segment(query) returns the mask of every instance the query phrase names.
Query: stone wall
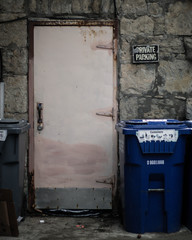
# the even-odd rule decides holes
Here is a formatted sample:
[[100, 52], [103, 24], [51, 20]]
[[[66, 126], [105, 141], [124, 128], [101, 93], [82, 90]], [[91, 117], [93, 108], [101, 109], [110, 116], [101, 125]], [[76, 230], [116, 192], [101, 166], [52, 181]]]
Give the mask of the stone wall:
[[[27, 119], [28, 105], [27, 79], [28, 73], [28, 36], [27, 25], [28, 19], [32, 19], [36, 20], [43, 19], [113, 19], [117, 18], [119, 22], [118, 69], [118, 79], [119, 83], [118, 96], [120, 115], [120, 119], [141, 118], [175, 118], [179, 119], [192, 118], [192, 114], [189, 110], [191, 101], [187, 99], [192, 97], [191, 65], [192, 57], [192, 2], [189, 0], [169, 0], [165, 1], [155, 0], [61, 0], [0, 0], [0, 48], [2, 48], [3, 58], [3, 73], [5, 84], [5, 117], [23, 118]], [[140, 44], [158, 44], [160, 49], [160, 58], [159, 63], [149, 64], [132, 64], [132, 45], [137, 45]]]
[[[190, 98], [192, 93], [192, 72], [191, 63], [192, 23], [190, 20], [192, 16], [192, 1], [163, 1], [143, 0], [131, 1], [119, 1], [118, 6], [118, 10], [120, 21], [120, 69], [119, 73], [120, 83], [120, 115], [122, 119], [139, 118], [170, 118], [183, 119], [192, 117], [191, 113], [186, 114], [186, 104], [189, 104], [188, 98]], [[149, 64], [141, 64], [133, 65], [131, 59], [131, 46], [139, 44], [159, 44], [159, 63]]]
[[[192, 119], [192, 12], [192, 0], [168, 0], [164, 1], [160, 0], [0, 0], [0, 48], [2, 49], [3, 61], [3, 76], [5, 83], [5, 117], [21, 119], [21, 118], [28, 119], [28, 49], [29, 45], [28, 38], [28, 20], [69, 19], [97, 19], [99, 20], [118, 19], [119, 23], [118, 56], [118, 96], [120, 119], [145, 118], [161, 118]], [[132, 64], [132, 45], [155, 44], [159, 45], [159, 55], [160, 59], [158, 63], [144, 64]]]
[[28, 20], [33, 18], [35, 20], [53, 18], [57, 19], [76, 18], [80, 19], [85, 18], [110, 19], [114, 17], [114, 5], [112, 0], [70, 0], [0, 0], [0, 48], [2, 49], [3, 65], [3, 76], [5, 83], [5, 117], [21, 119], [28, 119], [28, 90], [27, 86], [28, 68]]

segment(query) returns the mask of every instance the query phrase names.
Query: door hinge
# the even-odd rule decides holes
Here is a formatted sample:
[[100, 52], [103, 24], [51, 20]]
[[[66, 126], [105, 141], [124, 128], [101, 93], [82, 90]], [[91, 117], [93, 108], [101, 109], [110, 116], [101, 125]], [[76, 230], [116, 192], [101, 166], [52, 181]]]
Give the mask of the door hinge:
[[102, 49], [113, 50], [114, 53], [115, 43], [113, 38], [112, 42], [105, 45], [97, 45], [96, 48]]
[[109, 46], [105, 45], [97, 45], [96, 48], [105, 49], [109, 50], [113, 50], [114, 52], [114, 47]]
[[112, 108], [111, 112], [96, 112], [96, 115], [101, 116], [108, 117], [112, 117], [112, 120], [114, 120], [114, 108]]
[[117, 58], [117, 40], [115, 39], [113, 39], [112, 44], [102, 45], [97, 45], [96, 48], [110, 50], [114, 51], [113, 52], [114, 60], [118, 59]]
[[97, 179], [96, 182], [98, 183], [102, 183], [107, 184], [114, 185], [115, 181], [115, 177], [113, 174], [113, 176], [106, 178]]

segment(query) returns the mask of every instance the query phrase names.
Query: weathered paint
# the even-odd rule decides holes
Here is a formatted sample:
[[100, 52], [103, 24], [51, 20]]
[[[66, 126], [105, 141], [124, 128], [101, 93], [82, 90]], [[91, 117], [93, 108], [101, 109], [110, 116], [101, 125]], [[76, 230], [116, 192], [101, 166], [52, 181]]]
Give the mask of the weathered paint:
[[[82, 75], [69, 82], [65, 82], [66, 77], [66, 71], [62, 72], [65, 78], [61, 77], [59, 81], [50, 77], [51, 73], [44, 76], [42, 72], [47, 69], [41, 66], [42, 73], [38, 80], [35, 71], [35, 84], [34, 89], [35, 93], [34, 106], [30, 116], [34, 116], [35, 145], [31, 144], [35, 151], [35, 167], [31, 162], [30, 173], [34, 170], [35, 188], [68, 188], [72, 187], [83, 188], [108, 188], [112, 185], [97, 180], [111, 178], [116, 172], [116, 149], [113, 148], [116, 146], [116, 138], [113, 126], [112, 120], [95, 114], [99, 111], [112, 111], [112, 107], [116, 109], [116, 79], [113, 60], [114, 50], [100, 50], [96, 45], [102, 45], [113, 46], [113, 39], [114, 35], [113, 26], [110, 22], [109, 27], [103, 29], [97, 26], [93, 23], [94, 28], [86, 24], [86, 28], [78, 27], [81, 37], [80, 41], [81, 47], [74, 46], [77, 52], [82, 48], [86, 51], [80, 53], [74, 58], [73, 52], [67, 44], [62, 46], [66, 49], [65, 55], [68, 57], [72, 55], [72, 63], [80, 56], [87, 54], [87, 50], [84, 45], [89, 44], [88, 52], [96, 52], [96, 59], [101, 59], [105, 62], [98, 67], [94, 66], [97, 70], [94, 74], [99, 86], [104, 82], [104, 85], [96, 89], [95, 81], [90, 85], [94, 84], [91, 91], [89, 82], [92, 76], [88, 74], [88, 78], [83, 90], [83, 83], [84, 79]], [[41, 101], [44, 106], [43, 114], [44, 128], [42, 132], [37, 132], [37, 116], [36, 103]], [[46, 65], [51, 72], [58, 73], [61, 65], [61, 70], [66, 70], [65, 63], [70, 68], [69, 59], [61, 60], [56, 65], [57, 67], [56, 72], [52, 66]], [[49, 64], [50, 58], [54, 61], [55, 56], [62, 58], [62, 54], [58, 54], [58, 52], [54, 55], [54, 50], [51, 55], [48, 48], [46, 58]], [[101, 134], [106, 127], [110, 129], [111, 135], [110, 143], [108, 142], [109, 136], [106, 138]], [[89, 108], [86, 115], [80, 105], [85, 106], [87, 102], [93, 107]], [[68, 109], [70, 109], [69, 103], [76, 101], [72, 106], [72, 117], [69, 117]], [[103, 39], [107, 31], [110, 31], [110, 39]], [[37, 56], [37, 52], [41, 54], [41, 50], [44, 45], [40, 47], [40, 52], [35, 46], [35, 56]], [[33, 54], [30, 50], [31, 62], [31, 66], [33, 69]], [[88, 127], [82, 127], [81, 120], [82, 115], [84, 117], [83, 121]], [[87, 96], [90, 90], [90, 96], [94, 96], [94, 99], [86, 98], [84, 92]], [[105, 83], [110, 75], [111, 86]], [[108, 57], [110, 60], [108, 69], [105, 64]], [[110, 96], [105, 93], [106, 89], [111, 89]], [[90, 138], [89, 133], [92, 132], [93, 126], [96, 130]], [[38, 62], [35, 62], [35, 70], [40, 66]], [[91, 67], [87, 66], [83, 70], [83, 74]], [[73, 94], [68, 86], [72, 83], [72, 91], [76, 90]], [[104, 78], [99, 75], [99, 71], [104, 72]], [[51, 97], [49, 96], [56, 92], [60, 99], [57, 96]], [[80, 132], [84, 133], [85, 138], [81, 139]], [[57, 31], [60, 31], [62, 27], [56, 27]], [[49, 90], [48, 95], [44, 94], [48, 88]], [[112, 145], [106, 152], [107, 145]], [[54, 47], [62, 47], [55, 43]], [[93, 124], [96, 118], [98, 124]], [[33, 81], [29, 83], [33, 88]], [[53, 110], [49, 114], [48, 108]], [[33, 72], [28, 75], [33, 77]], [[66, 33], [69, 34], [69, 26]], [[90, 60], [87, 55], [89, 61], [85, 60], [89, 64]], [[76, 61], [81, 63], [82, 59]], [[45, 82], [41, 84], [42, 78]], [[46, 59], [39, 59], [43, 62]], [[107, 97], [111, 102], [106, 101]], [[104, 99], [99, 98], [103, 95]], [[74, 137], [73, 133], [78, 134]], [[30, 99], [33, 99], [33, 93]], [[82, 100], [82, 104], [78, 103]], [[89, 115], [91, 117], [85, 118]], [[33, 158], [31, 152], [31, 159]], [[96, 138], [100, 135], [99, 139]]]
[[99, 187], [99, 188], [103, 187], [103, 184], [97, 184], [95, 179], [104, 176], [108, 176], [108, 172], [106, 168], [108, 164], [109, 160], [104, 149], [100, 146], [92, 144], [79, 143], [77, 144], [69, 144], [44, 138], [39, 135], [36, 137], [35, 146], [35, 159], [41, 159], [35, 163], [35, 187], [39, 188], [42, 187], [54, 188], [55, 187], [59, 188], [74, 187], [80, 188], [81, 187]]

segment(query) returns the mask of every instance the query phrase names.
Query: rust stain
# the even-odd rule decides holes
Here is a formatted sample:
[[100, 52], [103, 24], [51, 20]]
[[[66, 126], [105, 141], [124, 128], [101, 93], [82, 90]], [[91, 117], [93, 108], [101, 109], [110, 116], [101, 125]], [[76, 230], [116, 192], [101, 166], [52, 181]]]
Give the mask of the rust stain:
[[92, 27], [94, 26], [89, 26], [87, 27], [79, 27], [81, 32], [83, 35], [84, 37], [85, 35], [89, 36], [90, 39], [100, 38], [108, 32], [102, 28], [98, 26]]
[[[81, 36], [84, 43], [85, 44], [89, 44], [91, 50], [96, 51], [107, 51], [110, 57], [112, 55], [114, 51], [113, 50], [114, 46], [113, 45], [113, 41], [109, 40], [108, 35], [108, 31], [102, 27], [100, 26], [86, 26], [88, 27], [83, 26], [79, 26]], [[98, 46], [105, 46], [100, 48]]]
[[31, 211], [33, 210], [35, 206], [34, 207], [35, 197], [35, 193], [34, 178], [34, 170], [30, 172], [28, 172], [28, 193], [29, 191], [28, 202], [29, 210]]
[[80, 31], [82, 36], [84, 40], [85, 43], [87, 40], [87, 32], [84, 28], [80, 27]]
[[36, 158], [35, 167], [35, 187], [84, 187], [88, 186], [95, 187], [98, 183], [95, 182], [95, 179], [98, 178], [105, 168], [107, 168], [108, 158], [104, 150], [100, 147], [96, 145], [91, 144], [87, 144], [81, 143], [72, 145], [47, 139], [39, 135], [36, 140], [35, 149], [35, 160]]
[[50, 19], [48, 20], [38, 21], [34, 21], [30, 22], [31, 26], [35, 26], [33, 25], [40, 26], [80, 26], [78, 27], [85, 26], [112, 26], [117, 25], [116, 21], [112, 20], [91, 20], [93, 21], [87, 20], [50, 20]]

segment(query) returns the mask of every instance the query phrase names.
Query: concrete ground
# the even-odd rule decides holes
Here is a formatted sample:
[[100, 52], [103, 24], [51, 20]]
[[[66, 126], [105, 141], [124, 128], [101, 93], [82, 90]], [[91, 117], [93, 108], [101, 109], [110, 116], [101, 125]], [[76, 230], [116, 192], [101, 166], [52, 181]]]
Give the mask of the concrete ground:
[[151, 239], [164, 240], [192, 240], [192, 232], [183, 226], [179, 232], [169, 234], [163, 233], [146, 233], [141, 235], [129, 233], [124, 230], [122, 225], [118, 217], [107, 216], [91, 217], [60, 217], [41, 215], [43, 216], [27, 216], [24, 221], [20, 222], [19, 227], [19, 238], [9, 237], [0, 237], [0, 240], [12, 240], [16, 239], [21, 240], [61, 240], [66, 239], [73, 240], [94, 240], [98, 239], [113, 240], [117, 239], [120, 240], [131, 240], [139, 238], [145, 240]]

